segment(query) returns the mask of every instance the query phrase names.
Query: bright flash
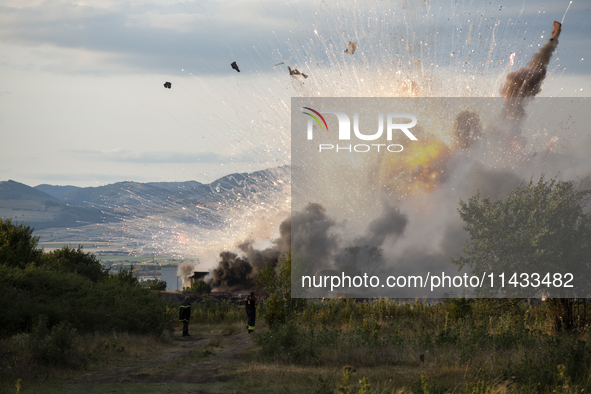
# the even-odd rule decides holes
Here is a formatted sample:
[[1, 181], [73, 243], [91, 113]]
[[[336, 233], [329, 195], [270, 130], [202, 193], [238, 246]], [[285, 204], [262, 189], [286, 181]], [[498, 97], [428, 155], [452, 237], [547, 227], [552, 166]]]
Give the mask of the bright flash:
[[511, 53], [509, 57], [511, 67], [512, 66], [514, 65], [514, 61], [516, 54], [514, 51], [513, 53]]

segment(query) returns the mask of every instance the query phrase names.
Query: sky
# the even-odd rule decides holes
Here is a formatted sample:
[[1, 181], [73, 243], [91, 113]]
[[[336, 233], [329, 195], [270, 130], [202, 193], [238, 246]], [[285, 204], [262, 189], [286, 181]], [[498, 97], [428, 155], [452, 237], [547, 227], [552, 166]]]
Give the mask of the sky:
[[[507, 70], [510, 53], [517, 53], [516, 61], [523, 65], [539, 44], [545, 44], [554, 20], [565, 20], [558, 50], [553, 58], [541, 96], [588, 97], [591, 87], [591, 1], [524, 1], [519, 4], [483, 1], [297, 1], [245, 0], [204, 1], [142, 0], [3, 0], [0, 7], [0, 181], [13, 180], [32, 186], [41, 184], [95, 186], [127, 180], [139, 182], [195, 180], [206, 183], [233, 172], [248, 172], [290, 163], [290, 97], [305, 95], [372, 95], [372, 90], [362, 90], [363, 74], [376, 64], [393, 73], [420, 58], [422, 66], [453, 86], [454, 76], [466, 74], [466, 80], [490, 75], [492, 83], [471, 94], [498, 96], [498, 81]], [[311, 74], [306, 83], [289, 75], [287, 65]], [[341, 53], [349, 40], [359, 42], [355, 56], [346, 57]], [[458, 90], [441, 88], [439, 94], [457, 95]], [[235, 60], [242, 72], [238, 73], [229, 66]], [[162, 86], [167, 80], [173, 84], [170, 90]], [[335, 88], [342, 79], [344, 88]], [[371, 88], [379, 94], [375, 81]], [[390, 76], [384, 72], [384, 84]]]

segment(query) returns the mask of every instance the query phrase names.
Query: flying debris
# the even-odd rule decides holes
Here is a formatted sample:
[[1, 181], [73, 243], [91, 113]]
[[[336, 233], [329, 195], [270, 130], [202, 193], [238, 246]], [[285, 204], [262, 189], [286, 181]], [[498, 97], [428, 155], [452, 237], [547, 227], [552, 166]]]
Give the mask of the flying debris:
[[344, 50], [344, 53], [349, 53], [347, 54], [353, 55], [356, 49], [357, 42], [349, 42], [348, 45], [347, 49]]
[[550, 41], [552, 41], [560, 35], [561, 31], [561, 23], [556, 21], [554, 21], [554, 24], [551, 39], [550, 37]]
[[539, 51], [532, 56], [526, 66], [508, 74], [505, 82], [500, 91], [502, 97], [532, 97], [538, 94], [541, 90], [541, 84], [546, 75], [547, 67], [554, 52], [558, 44], [558, 38], [561, 32], [561, 23], [555, 21], [551, 37], [547, 43], [541, 47]]
[[281, 62], [276, 64], [272, 67], [276, 67], [276, 66], [284, 64], [284, 62]]
[[300, 71], [296, 69], [298, 68], [294, 68], [293, 71], [288, 65], [287, 69], [288, 68], [290, 75], [300, 75], [307, 79], [308, 75], [305, 74], [300, 72]]
[[240, 70], [236, 62], [234, 61], [235, 62], [231, 63], [231, 67], [238, 72], [240, 72]]
[[166, 88], [170, 89], [172, 85], [171, 82], [165, 82], [163, 86]]

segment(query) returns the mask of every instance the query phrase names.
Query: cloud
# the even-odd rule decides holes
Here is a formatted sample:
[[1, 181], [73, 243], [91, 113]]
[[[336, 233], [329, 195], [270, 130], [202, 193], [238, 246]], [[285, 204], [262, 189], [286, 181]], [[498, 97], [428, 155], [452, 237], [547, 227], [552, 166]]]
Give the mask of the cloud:
[[[5, 5], [0, 6], [0, 41], [27, 47], [53, 47], [88, 52], [97, 52], [94, 56], [101, 66], [112, 72], [128, 72], [130, 67], [141, 70], [159, 71], [191, 66], [197, 71], [211, 73], [232, 73], [228, 63], [241, 57], [241, 70], [257, 69], [251, 52], [248, 56], [238, 56], [238, 52], [252, 51], [253, 46], [269, 40], [264, 35], [285, 36], [296, 23], [290, 14], [290, 7], [278, 6], [270, 3], [261, 8], [261, 4], [254, 6], [246, 1], [202, 2], [201, 3], [179, 2], [168, 5], [142, 4], [123, 2], [105, 7], [89, 2], [47, 2], [19, 8]], [[78, 72], [95, 72], [96, 67], [84, 68], [84, 61]]]
[[[39, 173], [35, 174], [32, 174], [35, 179], [40, 180], [47, 180], [52, 183], [58, 182], [62, 184], [69, 182], [84, 182], [88, 183], [90, 180], [94, 181], [99, 185], [110, 183], [121, 182], [122, 180], [121, 176], [116, 174], [94, 173]], [[135, 175], [133, 181], [138, 182], [149, 181], [149, 179], [141, 176]]]
[[210, 164], [221, 163], [231, 163], [252, 162], [256, 162], [255, 152], [249, 151], [237, 154], [223, 154], [211, 152], [187, 152], [165, 151], [140, 152], [120, 149], [103, 151], [95, 150], [69, 150], [65, 152], [82, 158], [100, 161], [106, 161], [130, 163], [148, 164], [179, 163], [183, 164], [198, 163], [206, 163]]

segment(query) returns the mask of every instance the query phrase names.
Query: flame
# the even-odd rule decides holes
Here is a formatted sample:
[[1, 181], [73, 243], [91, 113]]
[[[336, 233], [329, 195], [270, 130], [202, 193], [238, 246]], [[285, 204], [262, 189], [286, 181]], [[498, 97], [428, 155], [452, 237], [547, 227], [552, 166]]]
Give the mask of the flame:
[[425, 194], [432, 192], [438, 188], [445, 175], [445, 166], [452, 154], [447, 145], [434, 139], [418, 145], [414, 145], [397, 156], [383, 162], [380, 175], [380, 182], [384, 186], [384, 190], [388, 192], [395, 191], [395, 194], [404, 197], [408, 197]]

